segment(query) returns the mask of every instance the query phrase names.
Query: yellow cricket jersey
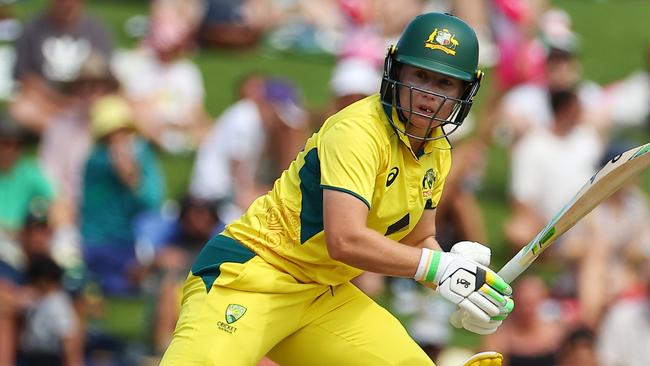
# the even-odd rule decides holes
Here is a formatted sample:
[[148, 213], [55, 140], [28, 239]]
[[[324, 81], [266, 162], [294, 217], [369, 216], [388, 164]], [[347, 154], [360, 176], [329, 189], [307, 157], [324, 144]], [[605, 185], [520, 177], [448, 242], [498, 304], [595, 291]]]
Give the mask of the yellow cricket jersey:
[[[368, 227], [398, 242], [413, 229], [425, 209], [434, 209], [439, 202], [443, 186], [451, 164], [450, 146], [445, 138], [428, 142], [419, 158], [412, 151], [407, 137], [393, 129], [385, 114], [378, 93], [355, 103], [327, 119], [319, 131], [309, 138], [304, 149], [275, 183], [272, 191], [256, 200], [242, 217], [227, 226], [223, 234], [241, 243], [273, 266], [290, 274], [299, 281], [335, 285], [348, 281], [363, 272], [329, 257], [323, 229], [323, 189], [333, 189], [351, 194], [367, 205], [369, 210], [367, 222]], [[399, 121], [394, 114], [394, 121]]]

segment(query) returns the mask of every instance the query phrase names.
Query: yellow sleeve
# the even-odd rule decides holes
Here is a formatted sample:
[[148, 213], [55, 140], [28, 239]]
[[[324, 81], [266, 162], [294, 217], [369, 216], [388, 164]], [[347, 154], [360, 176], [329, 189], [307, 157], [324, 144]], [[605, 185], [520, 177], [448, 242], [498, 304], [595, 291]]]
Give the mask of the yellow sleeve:
[[353, 119], [339, 120], [322, 135], [318, 144], [318, 153], [321, 170], [321, 188], [337, 190], [351, 194], [364, 202], [369, 208], [375, 187], [375, 182], [382, 159], [382, 153], [381, 144], [378, 140], [378, 134], [373, 132], [367, 121], [360, 121]]

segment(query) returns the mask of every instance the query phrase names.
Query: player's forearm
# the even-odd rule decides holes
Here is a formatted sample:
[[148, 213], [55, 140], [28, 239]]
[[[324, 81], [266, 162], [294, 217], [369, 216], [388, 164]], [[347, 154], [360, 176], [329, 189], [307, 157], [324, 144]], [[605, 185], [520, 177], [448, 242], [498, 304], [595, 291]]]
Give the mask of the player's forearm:
[[420, 241], [415, 245], [413, 246], [420, 248], [426, 248], [434, 250], [441, 251], [442, 250], [440, 245], [437, 241], [434, 236], [429, 236]]
[[328, 250], [332, 258], [354, 267], [364, 270], [391, 276], [412, 277], [416, 272], [421, 256], [421, 249], [393, 241], [370, 229], [365, 228], [344, 236], [329, 236], [328, 241]]

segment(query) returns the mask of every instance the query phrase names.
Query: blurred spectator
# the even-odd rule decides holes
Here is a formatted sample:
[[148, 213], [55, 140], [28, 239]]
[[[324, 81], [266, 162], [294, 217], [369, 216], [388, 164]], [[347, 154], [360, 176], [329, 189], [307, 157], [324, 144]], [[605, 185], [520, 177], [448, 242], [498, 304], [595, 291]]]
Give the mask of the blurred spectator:
[[269, 27], [276, 23], [277, 19], [280, 15], [274, 8], [273, 2], [266, 0], [206, 0], [206, 9], [199, 34], [199, 38], [202, 43], [209, 46], [224, 48], [248, 48], [256, 45]]
[[152, 150], [133, 130], [133, 120], [130, 108], [124, 99], [116, 95], [108, 95], [97, 100], [91, 110], [91, 130], [96, 140], [95, 145], [86, 163], [82, 185], [83, 189], [80, 210], [80, 227], [83, 243], [83, 256], [89, 272], [107, 293], [126, 294], [136, 292], [139, 278], [142, 272], [135, 255], [135, 240], [134, 217], [144, 212], [157, 210], [163, 197], [164, 187], [161, 173]]
[[203, 107], [205, 93], [201, 71], [185, 54], [189, 49], [201, 15], [200, 0], [156, 0], [151, 2], [151, 18], [149, 32], [137, 49], [117, 52], [112, 63], [113, 69], [132, 105], [136, 125], [143, 135], [167, 151], [172, 153], [187, 152], [195, 149], [209, 128], [209, 119]]
[[369, 60], [358, 58], [345, 58], [338, 61], [334, 69], [330, 82], [330, 88], [334, 96], [333, 107], [333, 113], [338, 111], [357, 101], [362, 99], [379, 91], [379, 83], [381, 71]]
[[90, 54], [94, 50], [108, 57], [112, 49], [112, 43], [101, 22], [85, 14], [85, 0], [50, 0], [47, 10], [30, 21], [16, 43], [17, 58], [14, 76], [19, 83], [19, 93], [11, 106], [11, 111], [15, 118], [33, 131], [40, 132], [51, 117], [67, 107], [73, 101], [61, 89], [61, 85], [76, 78], [82, 64]]
[[553, 121], [553, 113], [550, 96], [557, 91], [573, 89], [577, 92], [582, 109], [582, 121], [601, 129], [607, 127], [608, 122], [605, 117], [604, 108], [602, 104], [603, 94], [600, 87], [594, 81], [582, 80], [582, 67], [577, 54], [577, 45], [570, 43], [561, 48], [553, 46], [549, 49], [546, 59], [545, 83], [525, 83], [514, 88], [506, 94], [500, 107], [502, 115], [501, 128], [515, 141], [528, 131], [535, 128], [551, 128]]
[[[539, 28], [537, 20], [546, 8], [547, 4], [546, 0], [497, 0], [489, 2], [489, 12], [494, 41], [497, 48], [497, 63], [494, 71], [495, 81], [489, 84], [487, 105], [496, 106], [500, 104], [506, 92], [519, 84], [528, 82], [537, 83], [543, 81], [544, 65], [544, 47], [537, 36]], [[479, 137], [487, 143], [492, 142], [495, 127], [500, 118], [498, 108], [484, 108], [481, 112], [479, 128]]]
[[258, 179], [261, 162], [265, 154], [265, 149], [271, 149], [272, 165], [271, 181], [275, 180], [283, 169], [288, 167], [291, 157], [297, 152], [304, 141], [304, 132], [307, 125], [307, 118], [295, 87], [286, 81], [253, 74], [246, 77], [239, 89], [240, 100], [225, 110], [199, 148], [190, 184], [190, 194], [198, 198], [217, 202], [219, 216], [226, 223], [239, 216], [243, 210], [256, 198], [269, 189], [269, 184]]
[[39, 148], [39, 159], [56, 188], [58, 197], [65, 200], [70, 207], [75, 207], [80, 193], [80, 179], [84, 162], [92, 145], [89, 116], [91, 106], [98, 98], [118, 91], [118, 83], [110, 71], [107, 59], [99, 53], [92, 53], [83, 63], [76, 78], [65, 84], [65, 89], [71, 97], [76, 98], [76, 103], [58, 115], [54, 116], [43, 132]]
[[17, 340], [19, 321], [19, 317], [31, 303], [34, 297], [33, 291], [28, 282], [27, 272], [29, 268], [34, 266], [34, 261], [44, 257], [49, 257], [52, 232], [49, 225], [46, 205], [31, 205], [29, 212], [25, 218], [22, 228], [17, 236], [20, 243], [19, 249], [24, 259], [20, 267], [12, 267], [0, 259], [0, 352], [0, 365], [13, 365], [17, 352]]
[[13, 77], [13, 71], [16, 58], [16, 53], [13, 45], [14, 41], [18, 38], [22, 30], [22, 24], [18, 20], [14, 18], [13, 9], [14, 0], [2, 0], [0, 3], [0, 101], [5, 101], [10, 99], [13, 95], [15, 87]]
[[639, 70], [634, 72], [624, 79], [607, 86], [605, 91], [607, 107], [609, 116], [614, 124], [626, 127], [638, 125], [645, 122], [650, 126], [650, 42], [647, 43], [646, 48], [645, 70]]
[[550, 129], [536, 129], [529, 131], [515, 145], [512, 152], [511, 179], [512, 213], [505, 224], [504, 229], [507, 240], [516, 250], [526, 244], [557, 211], [561, 209], [593, 173], [603, 150], [603, 143], [597, 131], [592, 126], [581, 123], [581, 105], [575, 92], [571, 91], [556, 91], [551, 96], [551, 103], [554, 115], [554, 121]]
[[[313, 0], [308, 2], [302, 1], [285, 1], [279, 2], [275, 1], [267, 2], [272, 5], [265, 17], [265, 26], [271, 28], [265, 37], [265, 41], [273, 48], [283, 50], [306, 53], [326, 53], [335, 54], [340, 48], [340, 44], [344, 37], [343, 29], [343, 18], [337, 1], [327, 0]], [[256, 1], [247, 1], [255, 6]]]
[[524, 82], [539, 82], [543, 80], [544, 61], [544, 48], [538, 37], [539, 25], [537, 21], [546, 9], [548, 5], [546, 0], [499, 0], [491, 2], [491, 10], [495, 41], [497, 45], [499, 54], [498, 63], [495, 69], [497, 90], [504, 91]]
[[104, 95], [117, 91], [118, 85], [109, 68], [108, 61], [101, 53], [92, 52], [83, 63], [76, 78], [63, 84], [63, 89], [75, 101], [57, 115], [51, 117], [42, 134], [38, 152], [39, 160], [45, 172], [54, 185], [57, 197], [53, 212], [52, 222], [56, 228], [53, 251], [53, 255], [57, 260], [66, 265], [79, 261], [79, 236], [76, 224], [78, 220], [77, 214], [78, 204], [81, 193], [81, 180], [84, 164], [92, 147], [92, 136], [90, 131], [89, 110], [96, 99]]
[[54, 197], [54, 193], [50, 184], [43, 174], [40, 168], [32, 159], [25, 156], [22, 151], [22, 145], [24, 133], [20, 126], [4, 113], [0, 113], [0, 203], [0, 254], [0, 260], [14, 268], [19, 268], [23, 260], [23, 256], [16, 242], [16, 236], [24, 223], [24, 219], [32, 205], [37, 205], [41, 202], [46, 203], [51, 202]]
[[519, 366], [554, 365], [556, 352], [560, 346], [566, 330], [557, 319], [553, 317], [553, 312], [549, 311], [548, 294], [546, 286], [541, 278], [529, 276], [518, 280], [514, 286], [514, 299], [517, 305], [517, 309], [503, 324], [500, 331], [485, 337], [482, 348], [496, 351], [502, 353], [504, 357], [504, 365], [511, 366]]
[[568, 333], [562, 342], [560, 348], [556, 354], [557, 366], [592, 366], [607, 365], [611, 366], [622, 365], [617, 363], [609, 363], [604, 360], [599, 358], [596, 351], [596, 334], [592, 331], [586, 328], [577, 328]]
[[155, 313], [153, 323], [153, 340], [156, 353], [162, 353], [169, 344], [177, 320], [181, 302], [183, 282], [195, 257], [206, 242], [215, 235], [223, 230], [224, 226], [217, 215], [215, 205], [207, 201], [187, 196], [181, 202], [180, 213], [177, 221], [172, 224], [169, 236], [166, 240], [166, 246], [160, 250], [157, 256], [155, 268], [159, 275], [158, 289]]
[[649, 295], [650, 272], [645, 264], [643, 278], [646, 288], [646, 296], [640, 298], [620, 300], [608, 309], [598, 330], [597, 351], [602, 365], [613, 366], [644, 366], [650, 364], [650, 348], [647, 343], [650, 338], [650, 299]]
[[83, 365], [83, 350], [78, 319], [70, 297], [63, 289], [61, 284], [63, 271], [49, 256], [38, 255], [32, 258], [26, 272], [26, 276], [29, 284], [34, 291], [34, 299], [26, 309], [25, 318], [20, 337], [20, 347], [19, 364], [27, 366], [46, 365], [59, 365], [74, 366]]

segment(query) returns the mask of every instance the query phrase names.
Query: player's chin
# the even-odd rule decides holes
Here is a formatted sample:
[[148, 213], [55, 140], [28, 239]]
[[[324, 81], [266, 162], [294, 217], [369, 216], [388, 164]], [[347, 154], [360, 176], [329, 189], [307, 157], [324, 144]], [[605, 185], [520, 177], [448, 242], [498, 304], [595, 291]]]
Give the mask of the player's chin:
[[414, 129], [420, 130], [425, 134], [427, 130], [436, 128], [436, 127], [440, 126], [440, 122], [429, 117], [413, 114], [410, 119], [410, 123]]

